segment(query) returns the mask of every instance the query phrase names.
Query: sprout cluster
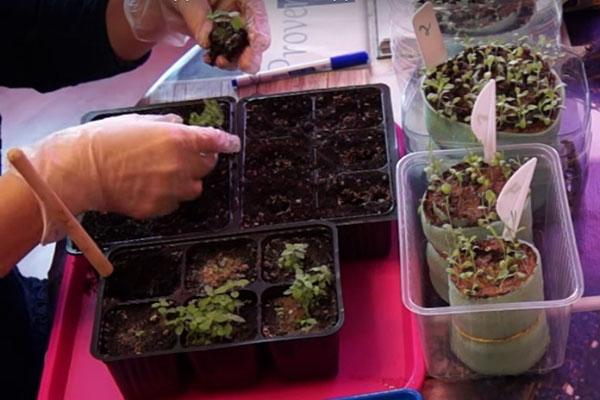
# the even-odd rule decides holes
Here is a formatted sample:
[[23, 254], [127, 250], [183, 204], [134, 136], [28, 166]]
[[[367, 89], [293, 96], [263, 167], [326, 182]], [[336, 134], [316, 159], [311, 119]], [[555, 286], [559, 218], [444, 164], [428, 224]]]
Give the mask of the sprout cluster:
[[239, 290], [250, 283], [246, 280], [231, 280], [216, 289], [205, 285], [206, 297], [191, 300], [184, 306], [175, 306], [168, 300], [162, 299], [152, 305], [163, 318], [163, 324], [168, 327], [173, 327], [177, 335], [181, 335], [186, 331], [186, 340], [188, 345], [208, 345], [232, 338], [236, 326], [246, 321], [238, 314], [244, 303], [239, 297]]
[[528, 258], [523, 245], [517, 241], [505, 240], [497, 236], [483, 240], [477, 240], [475, 236], [467, 237], [461, 234], [458, 238], [454, 250], [447, 258], [449, 265], [447, 272], [455, 283], [461, 282], [459, 286], [464, 295], [475, 296], [482, 295], [481, 290], [485, 287], [496, 287], [501, 293], [507, 281], [512, 280], [524, 281], [528, 275], [523, 261]]
[[[432, 221], [439, 225], [461, 226], [472, 225], [486, 226], [498, 219], [495, 209], [497, 197], [502, 187], [518, 167], [518, 163], [514, 160], [505, 160], [501, 153], [497, 153], [492, 162], [488, 165], [480, 155], [471, 154], [464, 157], [463, 162], [443, 171], [440, 160], [433, 160], [425, 170], [429, 179], [428, 194], [424, 200], [431, 202]], [[423, 207], [428, 206], [424, 202]]]
[[219, 104], [216, 100], [203, 100], [204, 108], [202, 113], [192, 112], [189, 117], [188, 122], [189, 125], [193, 125], [205, 127], [222, 127], [225, 121], [225, 117], [223, 112]]
[[516, 132], [539, 132], [551, 125], [557, 118], [560, 110], [563, 106], [563, 85], [552, 71], [544, 57], [526, 44], [516, 45], [502, 45], [489, 44], [467, 48], [455, 57], [427, 72], [422, 86], [427, 102], [437, 111], [452, 120], [468, 123], [477, 96], [490, 79], [495, 79], [497, 87], [497, 127], [499, 131]]
[[[304, 271], [304, 265], [308, 244], [302, 243], [286, 243], [285, 247], [280, 256], [278, 262], [281, 267], [287, 269], [293, 269], [295, 272], [295, 278], [292, 284], [283, 294], [287, 296], [290, 296], [302, 307], [305, 317], [295, 322], [302, 331], [308, 332], [317, 324], [317, 320], [311, 316], [312, 310], [319, 301], [327, 296], [329, 287], [333, 280], [333, 275], [329, 267], [325, 265], [309, 268], [308, 271]], [[282, 315], [284, 311], [283, 309], [276, 309], [277, 315]]]

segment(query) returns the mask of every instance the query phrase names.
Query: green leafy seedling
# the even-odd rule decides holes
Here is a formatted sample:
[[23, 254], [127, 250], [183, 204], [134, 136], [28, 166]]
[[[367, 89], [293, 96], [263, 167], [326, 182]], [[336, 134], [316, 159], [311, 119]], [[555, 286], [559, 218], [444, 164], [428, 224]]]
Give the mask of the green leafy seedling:
[[225, 121], [225, 117], [223, 112], [219, 104], [216, 100], [204, 100], [204, 108], [201, 114], [194, 112], [191, 113], [188, 120], [188, 124], [191, 125], [206, 127], [219, 127], [223, 126]]
[[278, 260], [278, 265], [282, 268], [294, 271], [297, 269], [303, 269], [303, 265], [308, 247], [308, 244], [302, 243], [286, 243], [285, 247], [280, 256]]
[[164, 298], [151, 306], [157, 309], [162, 318], [165, 326], [174, 328], [175, 333], [179, 336], [186, 332], [186, 340], [189, 345], [208, 345], [232, 338], [236, 326], [244, 323], [245, 319], [239, 315], [239, 311], [244, 304], [239, 298], [239, 289], [249, 285], [249, 280], [232, 280], [215, 289], [209, 286], [205, 286], [206, 297], [191, 300], [186, 306], [173, 306]]

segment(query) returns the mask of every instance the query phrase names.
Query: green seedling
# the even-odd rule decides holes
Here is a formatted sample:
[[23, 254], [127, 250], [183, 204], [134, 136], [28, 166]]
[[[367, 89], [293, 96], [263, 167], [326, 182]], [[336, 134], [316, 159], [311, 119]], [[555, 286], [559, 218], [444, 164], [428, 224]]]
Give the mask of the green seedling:
[[163, 318], [163, 324], [168, 327], [172, 327], [178, 336], [186, 332], [186, 340], [188, 345], [208, 345], [231, 339], [236, 327], [244, 323], [245, 319], [240, 316], [239, 312], [244, 303], [239, 297], [239, 290], [249, 284], [249, 280], [236, 280], [227, 282], [218, 288], [214, 289], [205, 285], [206, 297], [191, 300], [186, 306], [174, 306], [165, 298], [152, 305]]
[[294, 271], [298, 269], [303, 269], [303, 265], [305, 260], [306, 254], [308, 248], [308, 244], [302, 243], [286, 243], [285, 247], [280, 256], [278, 260], [279, 267], [289, 270]]
[[559, 81], [550, 68], [548, 58], [527, 44], [509, 45], [499, 45], [491, 43], [467, 48], [452, 59], [428, 71], [422, 85], [427, 100], [432, 107], [450, 120], [469, 123], [471, 112], [478, 94], [490, 79], [495, 79], [497, 86], [497, 115], [499, 131], [519, 132], [540, 131], [554, 123], [563, 104], [563, 89], [565, 85]]
[[206, 127], [222, 127], [225, 121], [225, 117], [223, 112], [219, 104], [216, 100], [204, 100], [204, 108], [202, 113], [192, 112], [189, 117], [188, 124], [191, 125]]

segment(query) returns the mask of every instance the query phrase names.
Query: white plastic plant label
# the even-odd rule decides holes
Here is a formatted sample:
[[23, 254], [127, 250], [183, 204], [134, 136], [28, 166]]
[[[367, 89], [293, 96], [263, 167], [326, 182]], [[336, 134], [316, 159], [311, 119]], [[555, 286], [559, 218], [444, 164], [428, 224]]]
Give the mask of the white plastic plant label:
[[471, 116], [470, 124], [474, 134], [483, 145], [484, 155], [484, 161], [490, 163], [494, 158], [496, 151], [496, 87], [495, 80], [491, 79], [482, 89], [475, 102]]
[[507, 240], [514, 240], [516, 236], [523, 211], [537, 163], [537, 158], [532, 158], [519, 168], [511, 177], [507, 182], [500, 193], [497, 200], [496, 209], [498, 216], [504, 224], [503, 238]]
[[446, 61], [448, 57], [447, 50], [445, 47], [433, 6], [430, 2], [427, 2], [415, 12], [412, 19], [413, 27], [419, 47], [424, 63], [427, 68], [432, 68]]

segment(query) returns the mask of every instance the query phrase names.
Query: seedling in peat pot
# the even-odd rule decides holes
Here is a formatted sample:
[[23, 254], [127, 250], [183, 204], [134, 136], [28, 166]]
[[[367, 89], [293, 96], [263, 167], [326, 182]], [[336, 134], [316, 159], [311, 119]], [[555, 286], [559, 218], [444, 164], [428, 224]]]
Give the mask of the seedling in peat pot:
[[238, 12], [231, 12], [217, 11], [208, 15], [208, 18], [213, 21], [213, 29], [210, 34], [210, 46], [208, 56], [210, 65], [214, 65], [218, 56], [222, 56], [231, 62], [235, 62], [239, 57], [245, 47], [249, 45], [248, 34], [245, 22]]

